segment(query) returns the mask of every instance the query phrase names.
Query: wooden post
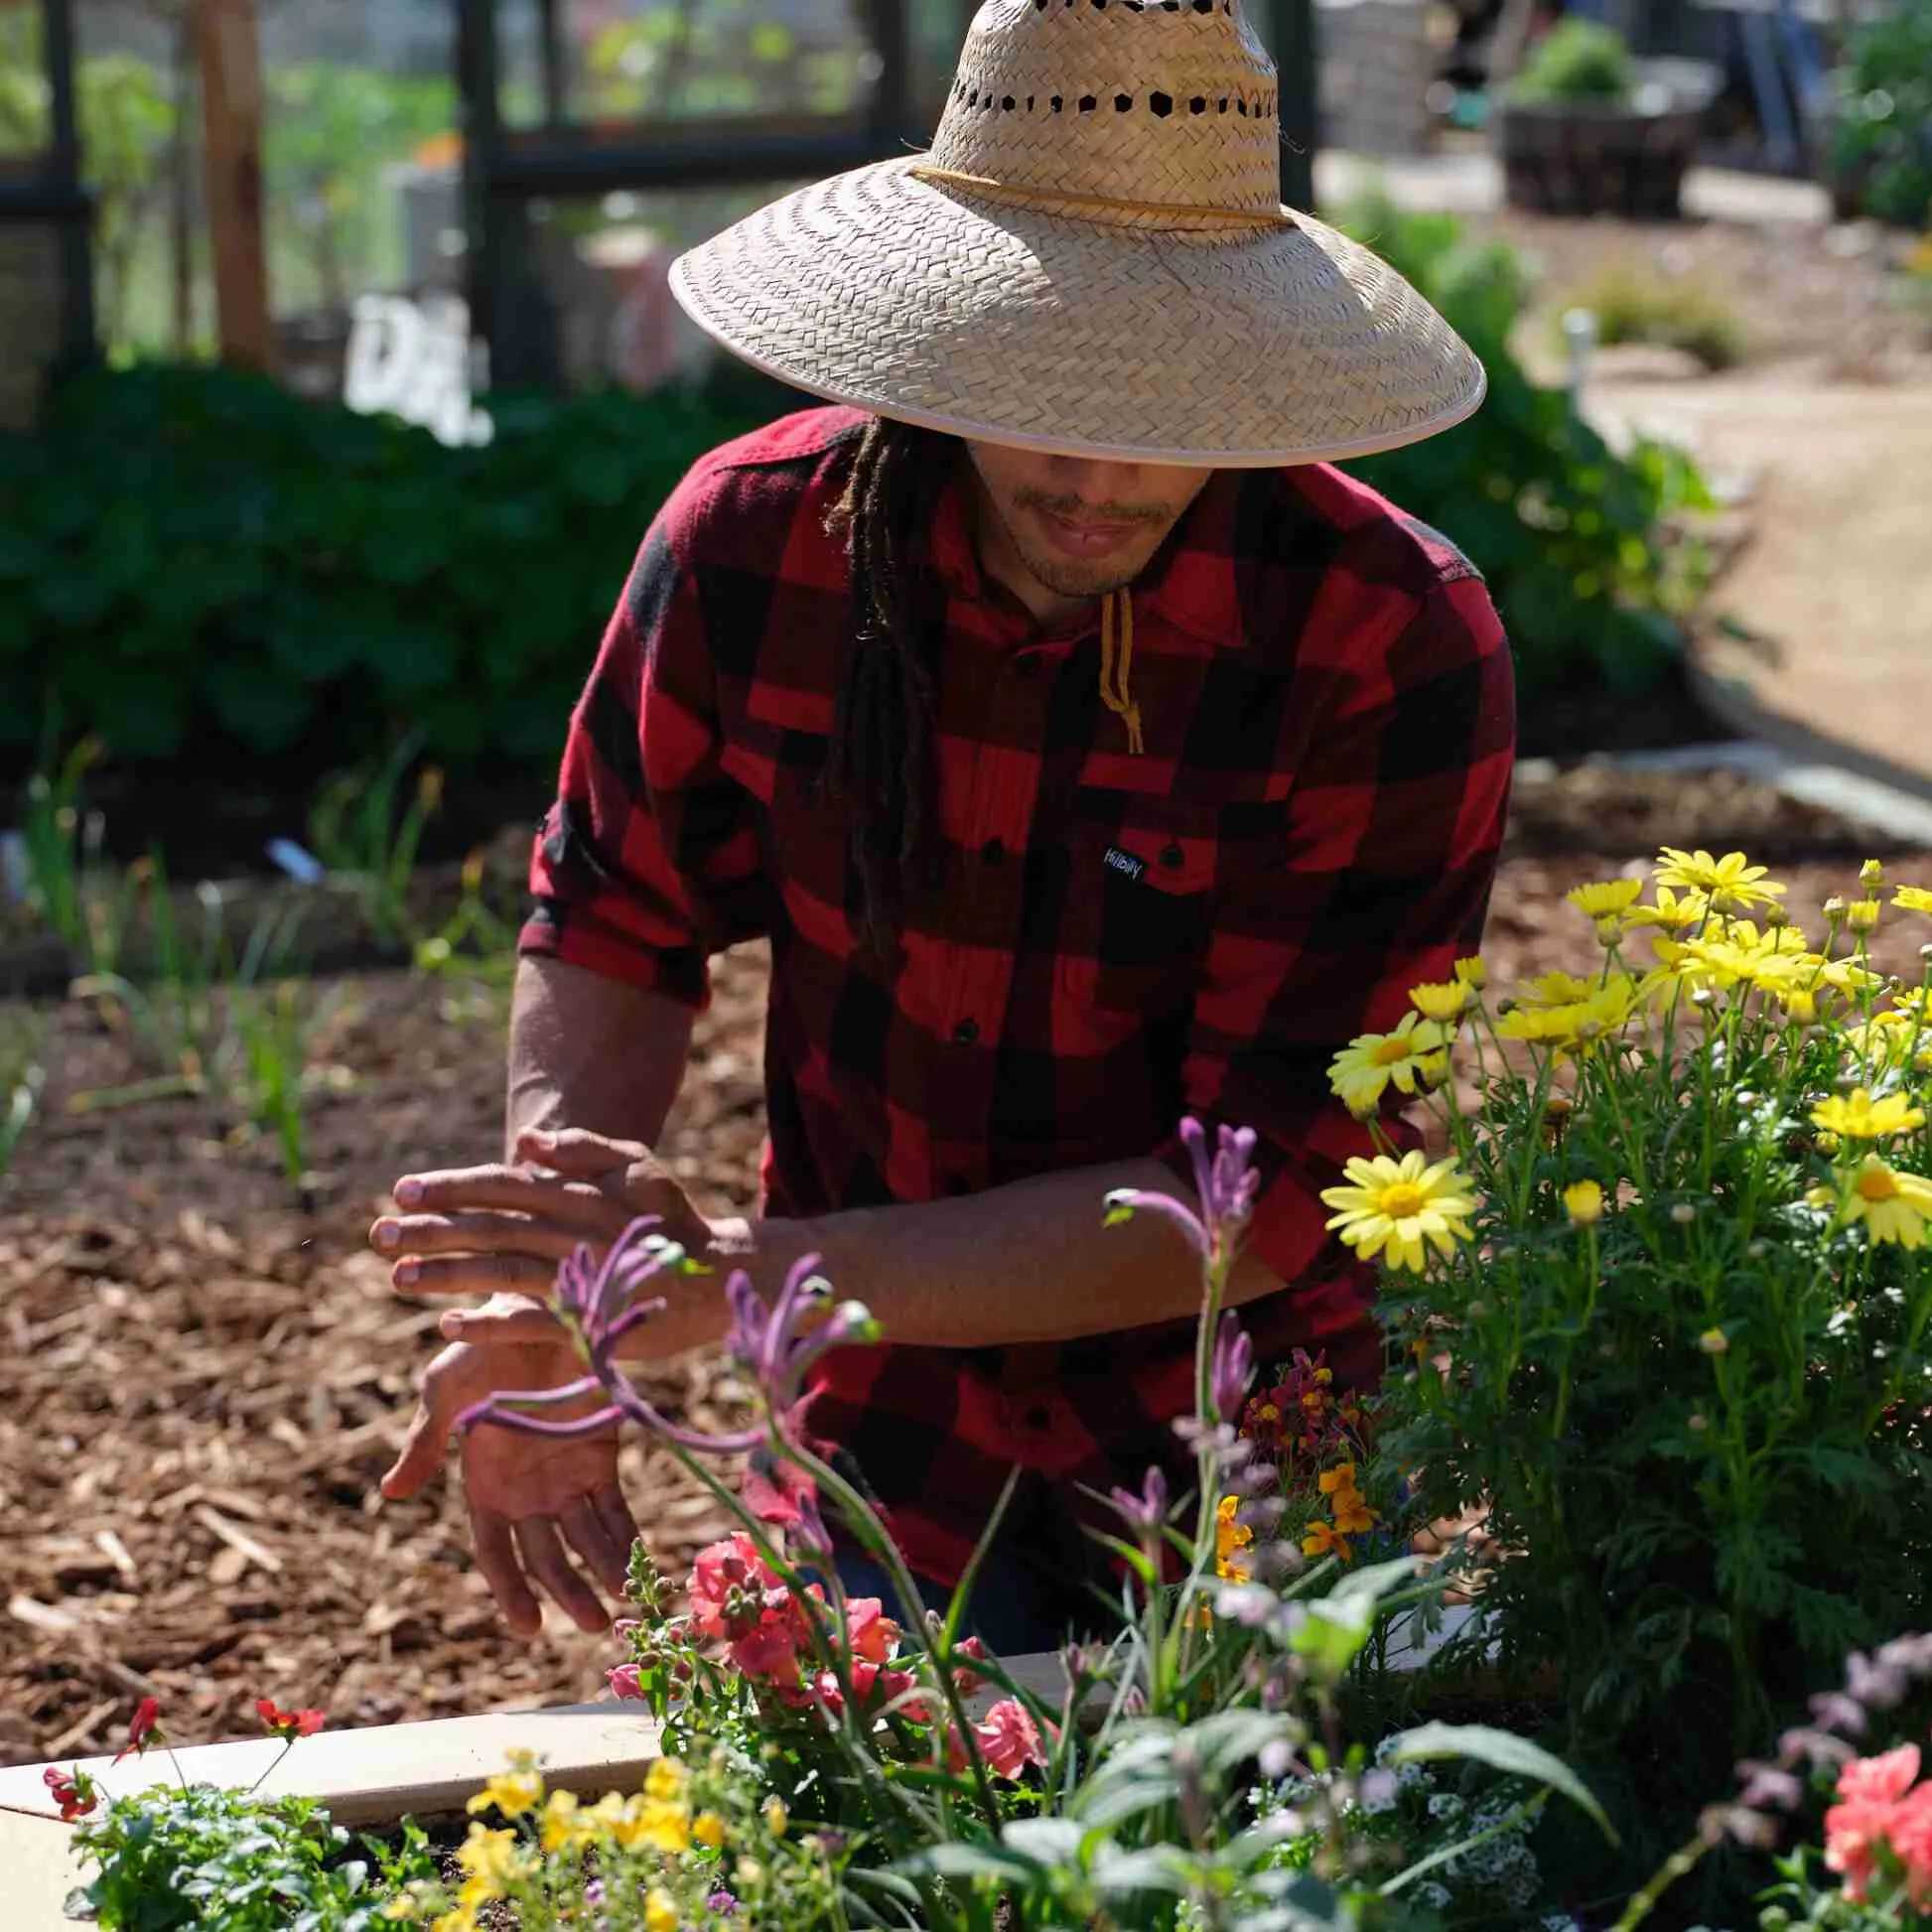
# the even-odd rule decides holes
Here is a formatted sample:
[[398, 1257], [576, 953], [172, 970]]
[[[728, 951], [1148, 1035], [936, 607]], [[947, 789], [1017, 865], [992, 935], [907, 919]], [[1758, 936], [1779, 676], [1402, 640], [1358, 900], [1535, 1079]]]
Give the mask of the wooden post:
[[193, 0], [194, 33], [202, 83], [207, 185], [221, 358], [230, 364], [267, 369], [272, 356], [264, 241], [261, 152], [263, 109], [258, 31], [254, 0]]
[[1280, 126], [1282, 138], [1282, 195], [1289, 206], [1312, 211], [1314, 199], [1313, 168], [1318, 139], [1318, 53], [1311, 0], [1273, 0], [1269, 10], [1273, 54], [1277, 67]]

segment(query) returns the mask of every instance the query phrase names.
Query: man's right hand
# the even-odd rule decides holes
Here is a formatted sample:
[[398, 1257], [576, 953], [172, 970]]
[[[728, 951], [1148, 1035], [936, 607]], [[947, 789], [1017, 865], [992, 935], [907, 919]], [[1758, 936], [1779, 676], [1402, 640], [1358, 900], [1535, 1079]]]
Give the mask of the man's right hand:
[[[618, 1480], [618, 1429], [576, 1439], [545, 1438], [484, 1424], [463, 1438], [461, 1459], [477, 1560], [508, 1625], [521, 1636], [539, 1632], [543, 1618], [535, 1587], [540, 1587], [586, 1632], [605, 1631], [611, 1621], [596, 1592], [569, 1560], [566, 1544], [613, 1596], [621, 1598], [628, 1557], [638, 1532]], [[498, 1391], [549, 1389], [579, 1378], [583, 1369], [566, 1343], [534, 1342], [480, 1346], [459, 1341], [443, 1349], [426, 1369], [420, 1402], [398, 1458], [381, 1480], [383, 1495], [398, 1501], [417, 1494], [440, 1466], [457, 1417], [467, 1407]], [[565, 1420], [603, 1407], [604, 1397], [544, 1411], [548, 1420]], [[532, 1306], [519, 1297], [495, 1297], [485, 1311]]]

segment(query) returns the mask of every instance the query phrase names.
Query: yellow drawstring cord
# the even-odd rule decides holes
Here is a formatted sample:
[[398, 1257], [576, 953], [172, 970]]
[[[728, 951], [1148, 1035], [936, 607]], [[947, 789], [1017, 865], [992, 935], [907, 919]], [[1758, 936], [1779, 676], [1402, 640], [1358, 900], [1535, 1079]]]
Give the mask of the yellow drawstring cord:
[[[1140, 756], [1144, 751], [1140, 709], [1130, 696], [1130, 679], [1133, 649], [1133, 626], [1131, 595], [1125, 591], [1107, 593], [1102, 600], [1100, 626], [1101, 662], [1099, 692], [1103, 704], [1125, 722], [1130, 756]], [[1115, 663], [1116, 612], [1119, 620], [1119, 651], [1117, 672]]]

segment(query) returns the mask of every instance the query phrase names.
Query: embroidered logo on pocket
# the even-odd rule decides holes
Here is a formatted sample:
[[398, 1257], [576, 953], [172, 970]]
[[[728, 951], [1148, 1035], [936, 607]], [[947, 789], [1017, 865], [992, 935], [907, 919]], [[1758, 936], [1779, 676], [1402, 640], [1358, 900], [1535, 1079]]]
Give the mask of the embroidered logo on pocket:
[[1148, 870], [1147, 862], [1139, 857], [1116, 846], [1109, 845], [1103, 856], [1103, 863], [1111, 869], [1138, 883]]

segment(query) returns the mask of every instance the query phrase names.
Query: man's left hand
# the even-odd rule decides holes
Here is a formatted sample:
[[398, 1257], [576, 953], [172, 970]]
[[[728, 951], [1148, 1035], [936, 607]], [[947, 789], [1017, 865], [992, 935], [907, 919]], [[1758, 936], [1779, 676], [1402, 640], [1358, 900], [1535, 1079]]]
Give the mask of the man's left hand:
[[401, 1212], [377, 1219], [368, 1238], [377, 1251], [397, 1258], [392, 1279], [406, 1294], [427, 1296], [523, 1294], [541, 1298], [552, 1288], [558, 1265], [584, 1242], [601, 1256], [639, 1215], [659, 1215], [663, 1234], [701, 1257], [712, 1244], [713, 1230], [647, 1147], [568, 1128], [558, 1132], [527, 1131], [518, 1137], [514, 1162], [404, 1175], [393, 1188]]

